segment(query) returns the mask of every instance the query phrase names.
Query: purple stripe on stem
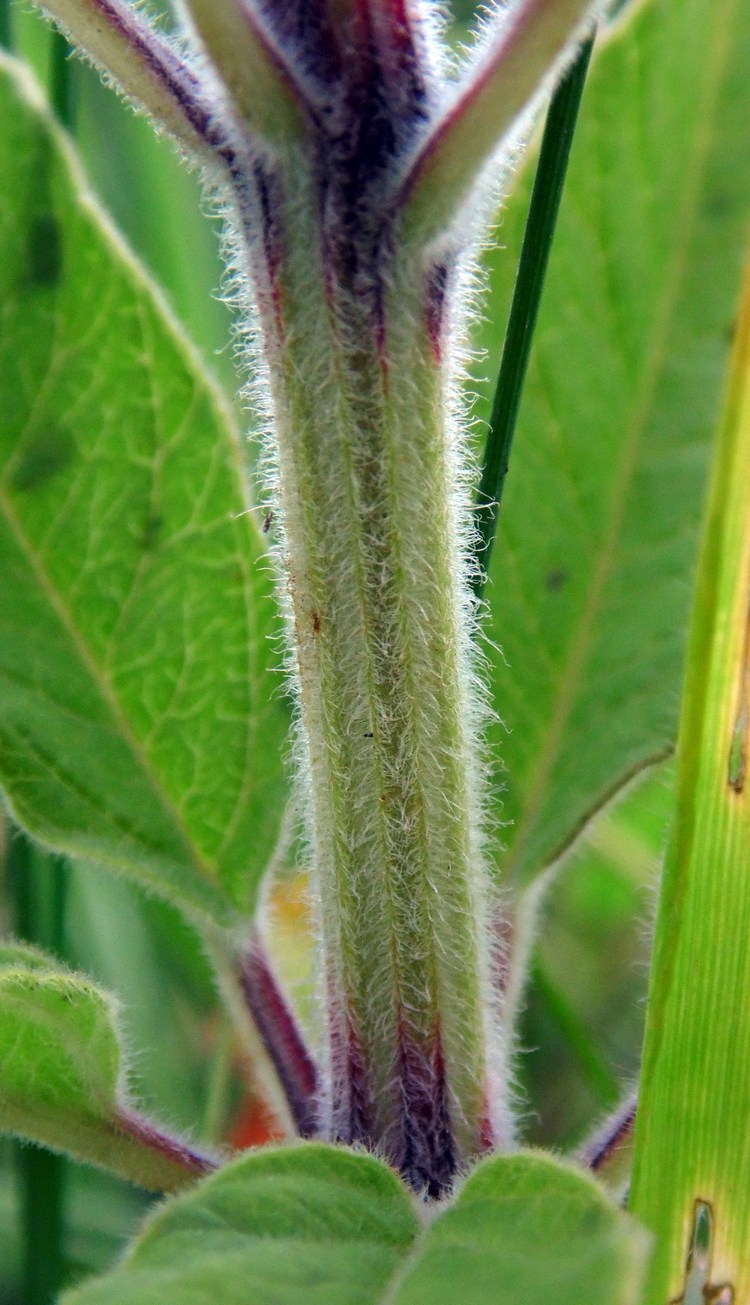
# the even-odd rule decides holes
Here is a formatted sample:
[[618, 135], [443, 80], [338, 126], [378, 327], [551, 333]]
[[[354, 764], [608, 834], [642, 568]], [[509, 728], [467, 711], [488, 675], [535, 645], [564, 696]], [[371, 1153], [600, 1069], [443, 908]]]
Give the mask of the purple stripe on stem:
[[199, 1178], [207, 1175], [218, 1168], [217, 1162], [195, 1150], [183, 1141], [165, 1133], [140, 1115], [125, 1108], [120, 1108], [115, 1117], [115, 1125], [121, 1131], [160, 1156]]
[[259, 935], [255, 933], [241, 960], [239, 979], [246, 1004], [282, 1086], [300, 1137], [312, 1137], [318, 1132], [318, 1072], [297, 1020], [287, 1002]]
[[604, 1168], [617, 1152], [631, 1140], [635, 1124], [638, 1096], [636, 1092], [630, 1093], [614, 1112], [579, 1151], [576, 1156], [580, 1164], [596, 1173]]
[[171, 96], [194, 132], [209, 145], [215, 147], [220, 144], [212, 128], [212, 115], [196, 78], [168, 44], [164, 41], [127, 6], [116, 0], [92, 0], [92, 7], [109, 27], [115, 30], [139, 58], [144, 66]]
[[434, 1046], [426, 1049], [410, 1036], [402, 1024], [400, 1031], [401, 1056], [400, 1083], [402, 1109], [401, 1154], [393, 1158], [399, 1171], [414, 1189], [433, 1199], [439, 1199], [449, 1192], [458, 1170], [448, 1100], [445, 1066], [439, 1029], [435, 1030]]

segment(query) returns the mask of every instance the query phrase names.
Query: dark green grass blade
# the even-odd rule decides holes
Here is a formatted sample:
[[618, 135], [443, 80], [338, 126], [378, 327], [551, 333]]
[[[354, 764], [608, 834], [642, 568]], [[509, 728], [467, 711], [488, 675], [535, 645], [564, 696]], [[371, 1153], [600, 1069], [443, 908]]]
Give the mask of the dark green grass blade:
[[71, 47], [61, 32], [55, 31], [51, 33], [50, 64], [50, 84], [49, 91], [51, 103], [60, 122], [70, 131], [75, 127], [76, 111], [75, 63], [71, 61]]
[[594, 42], [593, 34], [582, 46], [575, 61], [561, 82], [552, 100], [546, 121], [532, 194], [483, 458], [482, 473], [475, 506], [476, 550], [480, 564], [475, 589], [479, 595], [484, 586], [495, 538], [500, 502], [508, 469], [511, 450], [533, 336], [561, 199], [578, 113]]
[[582, 1077], [601, 1107], [612, 1107], [618, 1099], [620, 1091], [616, 1078], [581, 1016], [549, 973], [541, 960], [537, 957], [533, 965], [531, 978], [534, 994], [540, 1002], [546, 1015], [556, 1028], [569, 1054], [574, 1061]]
[[[65, 1281], [65, 1220], [67, 1161], [61, 1156], [19, 1143], [16, 1150], [17, 1185], [23, 1245], [22, 1280], [26, 1305], [52, 1305]], [[12, 831], [7, 856], [8, 878], [13, 899], [15, 932], [17, 936], [62, 956], [64, 951], [65, 867], [63, 860], [34, 849], [20, 831]]]
[[[27, 1305], [50, 1305], [63, 1285], [65, 1273], [65, 1218], [67, 1162], [63, 1157], [20, 1143], [16, 1147], [16, 1166], [23, 1246], [22, 1279]], [[15, 932], [20, 936], [62, 956], [64, 952], [65, 866], [61, 859], [34, 851], [19, 830], [11, 840], [8, 852], [8, 874], [14, 899]], [[63, 35], [55, 31], [51, 36], [50, 61], [50, 97], [60, 121], [69, 128], [73, 125], [75, 109], [72, 69], [69, 60], [70, 48]], [[0, 45], [12, 49], [12, 20], [9, 0], [0, 0]]]

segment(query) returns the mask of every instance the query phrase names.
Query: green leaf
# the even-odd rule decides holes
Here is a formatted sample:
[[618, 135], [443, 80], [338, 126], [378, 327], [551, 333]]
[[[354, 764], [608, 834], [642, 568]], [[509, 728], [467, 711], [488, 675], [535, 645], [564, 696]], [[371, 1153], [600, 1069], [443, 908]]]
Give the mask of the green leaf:
[[[690, 589], [710, 441], [715, 422], [750, 206], [750, 80], [750, 7], [741, 0], [651, 0], [635, 6], [595, 59], [584, 96], [502, 510], [488, 590], [490, 638], [503, 652], [490, 651], [496, 711], [503, 722], [492, 729], [503, 832], [505, 879], [525, 883], [567, 848], [588, 817], [632, 774], [673, 746]], [[478, 338], [495, 360], [521, 239], [528, 188], [525, 183], [506, 209], [491, 258], [493, 330]]]
[[588, 1177], [542, 1155], [519, 1155], [487, 1161], [470, 1177], [455, 1204], [421, 1225], [417, 1205], [387, 1166], [372, 1157], [314, 1143], [247, 1155], [159, 1212], [116, 1272], [65, 1296], [66, 1305], [246, 1305], [422, 1305], [490, 1305], [571, 1304], [593, 1299], [600, 1305], [624, 1305], [636, 1302], [644, 1238]]
[[253, 1304], [296, 1305], [371, 1305], [382, 1300], [396, 1270], [413, 1245], [419, 1225], [407, 1193], [393, 1172], [373, 1158], [312, 1143], [246, 1155], [197, 1188], [191, 1198], [174, 1201], [160, 1211], [133, 1246], [122, 1267], [113, 1274], [64, 1298], [71, 1305], [117, 1305], [136, 1301], [143, 1305]]
[[22, 968], [28, 970], [37, 970], [50, 971], [50, 957], [40, 949], [30, 944], [12, 941], [2, 941], [0, 945], [0, 971], [11, 968]]
[[602, 1305], [622, 1305], [639, 1300], [646, 1239], [613, 1205], [591, 1178], [544, 1154], [524, 1153], [485, 1161], [469, 1178], [453, 1208], [449, 1208], [426, 1232], [418, 1261], [406, 1273], [393, 1305], [454, 1305], [458, 1302], [473, 1305], [579, 1305], [586, 1300]]
[[726, 414], [721, 430], [697, 586], [678, 753], [677, 809], [665, 866], [654, 948], [635, 1143], [632, 1206], [657, 1238], [647, 1298], [649, 1305], [677, 1298], [685, 1287], [695, 1212], [703, 1208], [709, 1245], [694, 1247], [690, 1265], [706, 1300], [738, 1303], [750, 1300], [750, 1189], [747, 1179], [750, 1108], [750, 955], [747, 938], [750, 915], [750, 545], [750, 277], [740, 315]]
[[69, 973], [31, 947], [4, 943], [0, 948], [0, 1130], [112, 1170], [144, 1186], [171, 1192], [194, 1181], [200, 1169], [185, 1156], [155, 1144], [140, 1129], [128, 1127], [132, 1118], [123, 1099], [123, 1062], [115, 1000], [83, 977]]
[[150, 284], [88, 195], [77, 167], [26, 74], [5, 58], [1, 64], [0, 217], [0, 408], [0, 563], [4, 578], [0, 623], [0, 778], [15, 817], [30, 833], [56, 849], [126, 872], [184, 907], [226, 923], [252, 909], [260, 876], [275, 843], [285, 792], [281, 759], [287, 715], [279, 701], [271, 635], [275, 628], [270, 570], [249, 514], [240, 447], [225, 406]]

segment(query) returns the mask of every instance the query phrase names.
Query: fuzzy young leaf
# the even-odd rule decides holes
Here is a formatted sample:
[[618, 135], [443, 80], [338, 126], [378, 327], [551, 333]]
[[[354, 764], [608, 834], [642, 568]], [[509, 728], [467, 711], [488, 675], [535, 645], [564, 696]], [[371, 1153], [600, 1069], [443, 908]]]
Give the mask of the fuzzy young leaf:
[[0, 945], [0, 1129], [91, 1163], [106, 1167], [145, 1186], [172, 1192], [193, 1181], [209, 1166], [178, 1146], [155, 1145], [156, 1136], [148, 1126], [138, 1128], [122, 1100], [122, 1054], [114, 1000], [83, 977], [66, 972], [35, 949], [15, 944]]
[[[750, 108], [750, 8], [737, 0], [649, 0], [635, 9], [597, 55], [585, 90], [502, 509], [486, 599], [490, 605], [489, 635], [504, 656], [490, 649], [495, 707], [503, 722], [492, 729], [493, 752], [504, 764], [497, 774], [505, 879], [525, 884], [568, 846], [586, 820], [628, 776], [671, 747], [675, 736], [680, 671], [711, 432], [714, 427], [750, 207], [750, 156], [746, 143]], [[524, 187], [509, 203], [492, 257], [492, 321], [501, 329], [524, 224]], [[500, 340], [485, 329], [478, 341], [497, 355]]]
[[425, 1232], [419, 1254], [392, 1298], [395, 1305], [449, 1305], [459, 1301], [468, 1305], [536, 1305], [578, 1305], [583, 1301], [596, 1301], [598, 1305], [634, 1305], [639, 1302], [647, 1239], [604, 1194], [592, 1179], [545, 1154], [522, 1153], [487, 1160], [469, 1177], [456, 1202]]
[[275, 843], [285, 796], [281, 756], [287, 716], [274, 696], [272, 579], [248, 510], [239, 444], [226, 409], [149, 283], [86, 193], [79, 173], [26, 74], [4, 59], [0, 79], [2, 209], [0, 213], [0, 300], [4, 317], [0, 337], [0, 557], [4, 579], [0, 616], [0, 779], [17, 822], [53, 848], [127, 872], [187, 909], [229, 923], [253, 907], [259, 878]]
[[413, 1245], [420, 1226], [404, 1187], [387, 1167], [373, 1158], [316, 1144], [270, 1150], [244, 1156], [195, 1189], [191, 1198], [174, 1201], [162, 1209], [131, 1248], [120, 1270], [65, 1297], [67, 1305], [121, 1305], [137, 1301], [141, 1305], [202, 1305], [220, 1301], [222, 1305], [245, 1305], [248, 1300], [301, 1305], [372, 1305], [384, 1299], [389, 1283]]
[[501, 1290], [503, 1305], [524, 1305], [544, 1299], [546, 1305], [571, 1305], [585, 1299], [604, 1305], [636, 1305], [643, 1255], [644, 1238], [589, 1178], [544, 1156], [523, 1154], [486, 1161], [467, 1182], [456, 1202], [422, 1228], [413, 1201], [389, 1169], [371, 1156], [312, 1144], [246, 1156], [158, 1213], [116, 1272], [67, 1295], [66, 1305], [209, 1305], [242, 1305], [249, 1300], [285, 1305], [446, 1305], [495, 1305]]

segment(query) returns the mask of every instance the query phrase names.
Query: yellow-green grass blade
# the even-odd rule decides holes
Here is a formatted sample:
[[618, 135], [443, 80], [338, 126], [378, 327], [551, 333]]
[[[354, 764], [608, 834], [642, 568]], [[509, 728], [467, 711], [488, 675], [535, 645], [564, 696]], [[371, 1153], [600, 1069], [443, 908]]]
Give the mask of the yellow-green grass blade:
[[720, 434], [697, 590], [680, 737], [676, 820], [668, 851], [657, 925], [637, 1127], [632, 1209], [657, 1236], [647, 1302], [656, 1305], [678, 1299], [683, 1291], [696, 1208], [706, 1207], [712, 1237], [699, 1285], [706, 1290], [726, 1287], [725, 1299], [738, 1305], [750, 1298], [750, 801], [748, 764], [750, 653], [750, 282], [740, 312], [726, 411]]

